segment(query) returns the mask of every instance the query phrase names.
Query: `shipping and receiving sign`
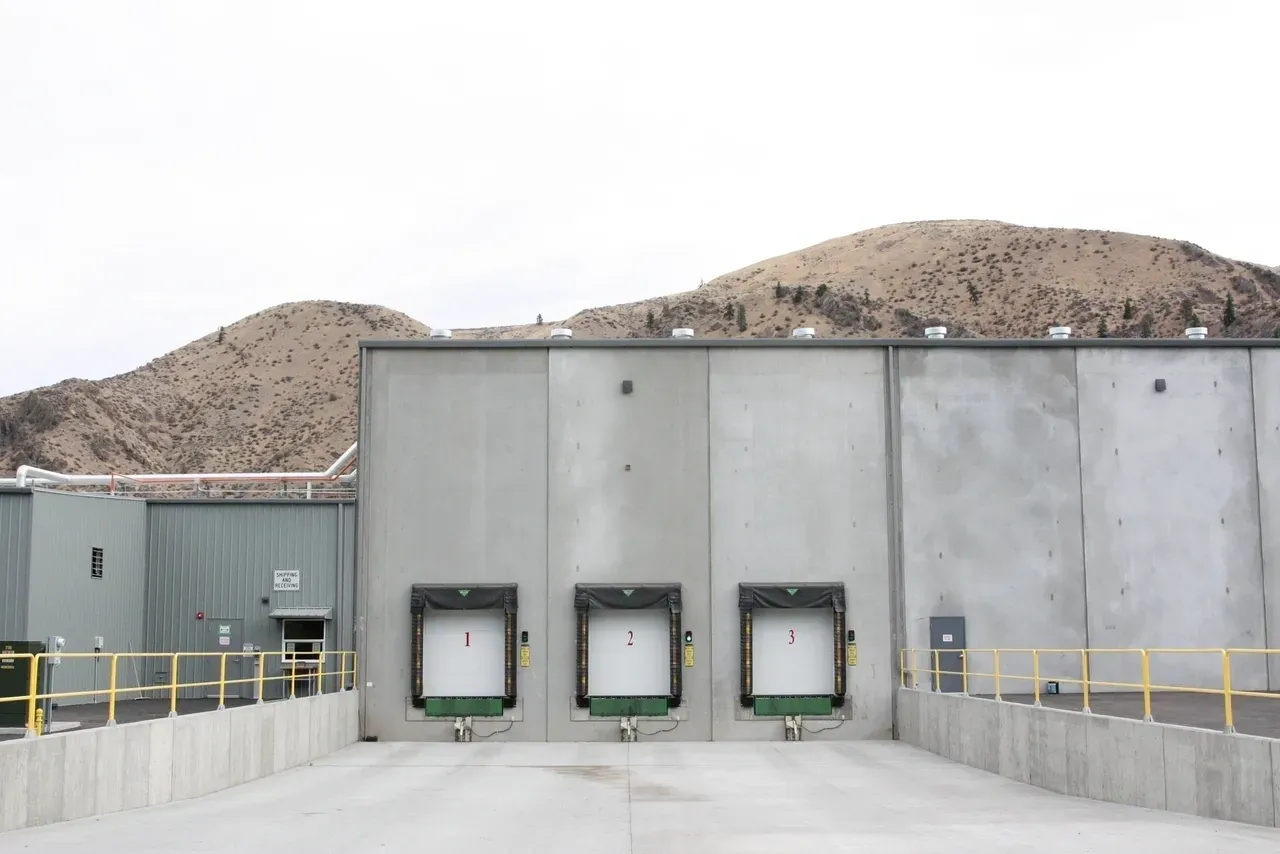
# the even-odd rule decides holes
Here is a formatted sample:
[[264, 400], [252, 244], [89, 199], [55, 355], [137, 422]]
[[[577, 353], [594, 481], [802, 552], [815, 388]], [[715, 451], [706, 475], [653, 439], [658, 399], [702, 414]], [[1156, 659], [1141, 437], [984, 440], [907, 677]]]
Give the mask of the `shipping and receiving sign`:
[[274, 570], [273, 577], [273, 589], [276, 591], [300, 591], [300, 570]]

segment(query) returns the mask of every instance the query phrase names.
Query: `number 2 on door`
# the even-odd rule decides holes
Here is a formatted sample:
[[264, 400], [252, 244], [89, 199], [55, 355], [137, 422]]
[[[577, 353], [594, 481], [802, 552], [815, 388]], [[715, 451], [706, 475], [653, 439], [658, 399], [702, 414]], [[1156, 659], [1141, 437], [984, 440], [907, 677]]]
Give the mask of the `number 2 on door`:
[[795, 633], [794, 629], [790, 629], [789, 634], [788, 645], [794, 644], [795, 640]]
[[634, 636], [633, 631], [628, 630], [627, 634], [628, 636], [626, 644], [629, 647], [634, 645]]

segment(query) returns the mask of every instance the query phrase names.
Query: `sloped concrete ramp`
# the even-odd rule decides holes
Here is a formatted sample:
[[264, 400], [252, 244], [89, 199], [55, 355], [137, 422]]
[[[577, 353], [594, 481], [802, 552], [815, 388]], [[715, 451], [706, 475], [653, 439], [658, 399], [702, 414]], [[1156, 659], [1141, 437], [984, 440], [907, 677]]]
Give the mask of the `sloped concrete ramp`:
[[242, 853], [252, 851], [351, 852], [507, 851], [534, 854], [776, 854], [780, 852], [1026, 852], [1071, 854], [1144, 851], [1247, 854], [1280, 851], [1280, 830], [1172, 814], [1057, 795], [946, 760], [897, 741], [844, 743], [576, 744], [356, 744], [305, 766], [197, 799], [0, 835], [0, 851], [134, 853], [187, 851]]

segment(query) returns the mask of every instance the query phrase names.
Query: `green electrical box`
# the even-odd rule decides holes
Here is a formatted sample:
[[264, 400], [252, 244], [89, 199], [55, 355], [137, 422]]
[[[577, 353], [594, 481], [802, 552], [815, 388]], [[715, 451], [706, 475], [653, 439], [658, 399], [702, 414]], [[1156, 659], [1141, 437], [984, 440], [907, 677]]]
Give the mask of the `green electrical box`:
[[[0, 697], [22, 697], [29, 694], [31, 667], [36, 659], [14, 657], [25, 654], [35, 655], [46, 652], [46, 643], [42, 641], [0, 641]], [[28, 703], [22, 699], [0, 703], [0, 727], [27, 727]], [[46, 690], [43, 666], [38, 676], [37, 693], [42, 693]]]

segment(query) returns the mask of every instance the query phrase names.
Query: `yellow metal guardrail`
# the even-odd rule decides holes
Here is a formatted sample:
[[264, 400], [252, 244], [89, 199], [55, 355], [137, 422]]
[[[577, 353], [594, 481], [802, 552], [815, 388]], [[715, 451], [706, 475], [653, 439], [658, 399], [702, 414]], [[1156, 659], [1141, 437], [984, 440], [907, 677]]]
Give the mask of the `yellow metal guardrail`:
[[[1152, 693], [1168, 692], [1219, 695], [1223, 700], [1224, 731], [1235, 732], [1234, 697], [1253, 697], [1280, 700], [1280, 693], [1237, 689], [1232, 686], [1232, 657], [1262, 655], [1265, 663], [1271, 655], [1280, 656], [1280, 649], [1199, 649], [1185, 648], [1115, 649], [1089, 648], [1067, 649], [911, 649], [900, 649], [900, 685], [919, 689], [922, 672], [930, 677], [933, 691], [940, 691], [943, 676], [960, 676], [962, 694], [969, 694], [970, 680], [980, 678], [993, 679], [995, 700], [1002, 700], [1002, 688], [1009, 683], [1031, 682], [1035, 705], [1041, 705], [1042, 682], [1054, 682], [1080, 686], [1083, 712], [1090, 712], [1090, 693], [1094, 688], [1121, 688], [1143, 693], [1144, 721], [1152, 721]], [[1151, 682], [1151, 664], [1153, 656], [1211, 656], [1218, 658], [1221, 686], [1211, 687], [1161, 684]], [[1096, 656], [1118, 656], [1135, 657], [1141, 673], [1141, 682], [1124, 682], [1100, 680], [1090, 675], [1090, 659]], [[1071, 656], [1079, 659], [1079, 676], [1045, 675], [1040, 664], [1045, 656]], [[1008, 663], [1015, 656], [1030, 660], [1031, 674], [1009, 672]], [[990, 655], [992, 666], [989, 672], [975, 671], [970, 665], [970, 657]], [[959, 654], [961, 670], [941, 669], [943, 656]], [[917, 667], [924, 655], [927, 667]], [[1002, 673], [1002, 660], [1006, 666]]]
[[[120, 694], [168, 693], [170, 716], [177, 715], [178, 693], [185, 689], [218, 686], [218, 709], [224, 709], [228, 686], [255, 685], [257, 702], [264, 702], [263, 687], [268, 682], [287, 682], [289, 700], [295, 697], [298, 683], [314, 685], [317, 694], [322, 693], [325, 679], [338, 679], [339, 691], [351, 690], [356, 684], [357, 653], [353, 651], [328, 651], [321, 653], [298, 653], [277, 651], [231, 653], [199, 652], [159, 653], [4, 653], [5, 664], [31, 659], [28, 694], [0, 698], [0, 703], [23, 702], [27, 704], [27, 729], [41, 735], [43, 711], [40, 700], [107, 696], [109, 726], [116, 722], [117, 699]], [[38, 693], [39, 675], [45, 659], [109, 660], [108, 686], [101, 689]], [[163, 684], [119, 686], [120, 662], [133, 662], [166, 660], [169, 665], [169, 680]], [[194, 660], [218, 660], [219, 679], [181, 683], [179, 676], [182, 663]], [[228, 659], [256, 660], [256, 675], [252, 677], [227, 678]], [[268, 661], [279, 659], [281, 674], [266, 676]]]

